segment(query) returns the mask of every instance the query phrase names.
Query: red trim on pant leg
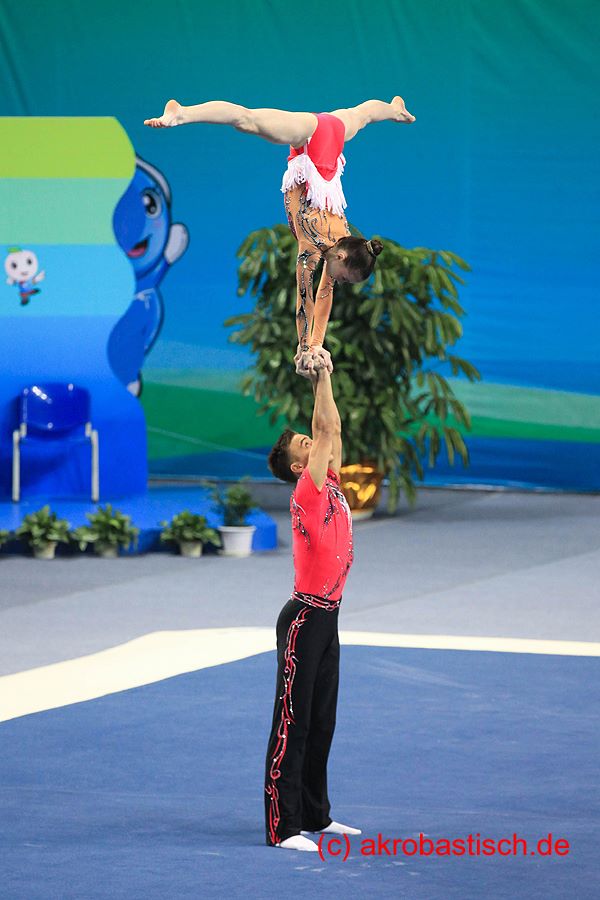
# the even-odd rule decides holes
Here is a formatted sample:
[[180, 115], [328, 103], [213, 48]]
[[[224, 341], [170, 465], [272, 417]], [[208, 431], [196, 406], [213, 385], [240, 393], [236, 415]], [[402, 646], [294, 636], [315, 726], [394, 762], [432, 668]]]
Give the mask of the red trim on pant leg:
[[282, 697], [283, 703], [281, 719], [277, 733], [278, 740], [272, 758], [269, 774], [271, 779], [265, 790], [270, 797], [269, 818], [269, 833], [271, 840], [274, 845], [282, 841], [278, 831], [280, 821], [279, 800], [279, 794], [276, 782], [281, 775], [280, 766], [287, 749], [288, 731], [288, 726], [295, 723], [294, 718], [291, 692], [296, 670], [296, 659], [294, 655], [298, 632], [310, 612], [310, 607], [304, 607], [290, 624], [286, 639], [286, 647], [284, 655], [284, 691]]

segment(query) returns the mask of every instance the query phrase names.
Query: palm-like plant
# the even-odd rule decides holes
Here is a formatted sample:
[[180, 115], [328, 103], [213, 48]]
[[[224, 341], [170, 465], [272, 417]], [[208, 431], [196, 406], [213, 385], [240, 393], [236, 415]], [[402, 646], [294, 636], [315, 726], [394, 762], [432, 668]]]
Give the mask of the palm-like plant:
[[[326, 341], [333, 358], [335, 394], [343, 429], [345, 462], [371, 462], [390, 479], [388, 511], [396, 510], [401, 490], [412, 504], [416, 498], [415, 475], [422, 480], [425, 457], [433, 467], [444, 442], [451, 465], [457, 453], [467, 466], [468, 451], [459, 428], [470, 429], [470, 414], [454, 393], [440, 369], [463, 374], [471, 381], [481, 378], [475, 366], [448, 351], [463, 334], [460, 319], [465, 313], [458, 300], [457, 284], [465, 283], [454, 269], [471, 270], [465, 261], [453, 253], [422, 248], [407, 249], [383, 236], [384, 248], [371, 279], [365, 283], [337, 285]], [[263, 414], [270, 411], [271, 425], [282, 415], [297, 429], [312, 418], [313, 396], [295, 370], [293, 358], [297, 346], [295, 269], [298, 245], [286, 226], [278, 225], [252, 232], [239, 248], [238, 295], [249, 292], [257, 299], [254, 311], [226, 319], [225, 326], [242, 325], [228, 337], [233, 342], [248, 344], [257, 355], [255, 367], [241, 382], [244, 395], [253, 394]]]

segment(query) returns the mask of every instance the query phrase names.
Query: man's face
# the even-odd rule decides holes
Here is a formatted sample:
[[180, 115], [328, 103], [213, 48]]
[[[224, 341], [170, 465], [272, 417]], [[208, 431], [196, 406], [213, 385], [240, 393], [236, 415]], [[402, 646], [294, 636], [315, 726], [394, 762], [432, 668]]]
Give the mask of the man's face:
[[292, 471], [296, 474], [301, 474], [302, 470], [307, 466], [310, 453], [310, 449], [312, 445], [312, 440], [308, 435], [297, 433], [293, 437], [290, 443], [290, 458]]
[[[295, 474], [300, 475], [305, 467], [307, 466], [313, 441], [308, 435], [296, 433], [293, 437], [290, 443], [290, 448], [291, 466], [292, 470]], [[333, 452], [328, 461], [330, 464], [333, 460]]]

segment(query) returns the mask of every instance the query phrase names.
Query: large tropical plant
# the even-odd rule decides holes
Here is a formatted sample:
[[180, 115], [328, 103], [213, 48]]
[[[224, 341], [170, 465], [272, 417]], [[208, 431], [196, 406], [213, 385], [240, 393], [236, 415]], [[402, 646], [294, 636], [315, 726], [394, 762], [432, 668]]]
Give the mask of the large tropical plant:
[[[390, 479], [388, 511], [395, 511], [402, 490], [412, 505], [416, 496], [415, 477], [423, 481], [423, 464], [426, 459], [432, 468], [444, 443], [450, 464], [459, 456], [466, 467], [469, 457], [461, 431], [471, 429], [469, 412], [454, 394], [444, 374], [463, 374], [471, 381], [481, 378], [475, 366], [449, 351], [463, 333], [460, 319], [465, 313], [458, 300], [457, 284], [465, 283], [456, 270], [470, 271], [468, 264], [454, 253], [420, 248], [408, 249], [383, 236], [384, 248], [371, 278], [362, 284], [337, 284], [326, 339], [334, 364], [334, 389], [343, 429], [345, 463], [371, 462]], [[313, 397], [305, 381], [296, 374], [293, 359], [297, 347], [295, 278], [297, 243], [285, 225], [253, 231], [239, 248], [238, 295], [249, 292], [257, 299], [253, 311], [226, 319], [224, 325], [242, 327], [228, 336], [230, 341], [250, 345], [256, 356], [255, 367], [241, 380], [244, 395], [254, 395], [262, 413], [270, 412], [271, 424], [284, 415], [294, 429], [305, 430], [312, 417]]]

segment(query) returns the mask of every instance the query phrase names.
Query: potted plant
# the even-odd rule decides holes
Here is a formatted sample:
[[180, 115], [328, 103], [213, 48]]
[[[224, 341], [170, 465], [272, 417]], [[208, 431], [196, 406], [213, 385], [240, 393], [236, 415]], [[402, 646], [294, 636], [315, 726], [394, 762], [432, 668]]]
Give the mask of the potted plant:
[[131, 517], [113, 509], [111, 504], [107, 503], [104, 508], [99, 505], [96, 512], [86, 514], [90, 524], [86, 526], [81, 526], [74, 530], [73, 537], [79, 544], [80, 550], [85, 550], [88, 544], [92, 544], [96, 553], [104, 558], [117, 558], [121, 547], [128, 549], [132, 544], [137, 547], [139, 529], [131, 524]]
[[9, 530], [0, 529], [0, 549], [12, 538], [12, 534]]
[[244, 487], [244, 483], [250, 480], [246, 475], [238, 484], [228, 486], [223, 493], [216, 486], [204, 482], [211, 492], [216, 510], [223, 516], [223, 525], [217, 526], [222, 540], [222, 549], [218, 552], [225, 556], [242, 557], [249, 556], [251, 552], [252, 541], [256, 526], [246, 524], [246, 516], [254, 506], [253, 499], [249, 491]]
[[[463, 332], [460, 319], [465, 313], [458, 300], [457, 284], [464, 282], [454, 269], [469, 270], [468, 264], [454, 253], [423, 248], [408, 249], [383, 236], [384, 249], [368, 282], [337, 285], [326, 340], [334, 361], [335, 395], [343, 427], [344, 462], [367, 472], [367, 477], [389, 478], [389, 513], [396, 511], [401, 490], [412, 505], [416, 496], [415, 478], [423, 479], [423, 461], [433, 466], [443, 443], [452, 465], [457, 454], [467, 466], [469, 457], [462, 431], [470, 429], [470, 416], [445, 376], [462, 374], [471, 381], [481, 378], [474, 366], [450, 351]], [[256, 356], [254, 369], [242, 379], [242, 392], [257, 399], [260, 414], [269, 413], [271, 425], [283, 416], [295, 430], [305, 430], [312, 417], [313, 396], [292, 365], [297, 341], [294, 312], [296, 301], [295, 271], [298, 245], [286, 226], [278, 225], [252, 232], [239, 249], [238, 292], [241, 296], [249, 290], [256, 300], [254, 311], [229, 318], [223, 324], [242, 326], [228, 337], [233, 342], [250, 345]], [[344, 484], [345, 465], [340, 473], [342, 486], [352, 505], [351, 482], [361, 487], [353, 470]], [[363, 491], [372, 504], [379, 498], [376, 480]], [[314, 276], [315, 286], [320, 278], [318, 269]]]
[[57, 543], [70, 543], [70, 525], [67, 520], [58, 518], [56, 513], [50, 511], [50, 505], [46, 505], [38, 511], [25, 515], [21, 524], [14, 533], [16, 538], [26, 541], [31, 548], [36, 559], [54, 559]]
[[207, 526], [207, 520], [205, 516], [191, 513], [188, 509], [173, 516], [170, 523], [162, 521], [163, 530], [160, 536], [161, 541], [172, 541], [177, 543], [182, 556], [193, 558], [201, 557], [204, 543], [209, 543], [218, 547], [222, 544], [219, 535], [215, 529]]

